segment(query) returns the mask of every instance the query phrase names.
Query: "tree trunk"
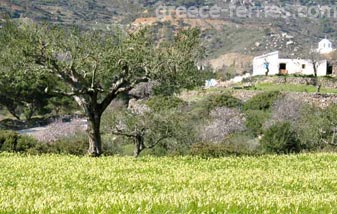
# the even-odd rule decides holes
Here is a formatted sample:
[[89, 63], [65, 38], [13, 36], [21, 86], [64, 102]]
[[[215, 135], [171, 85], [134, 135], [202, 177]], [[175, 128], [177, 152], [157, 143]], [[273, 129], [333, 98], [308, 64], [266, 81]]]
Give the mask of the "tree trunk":
[[13, 108], [6, 106], [7, 110], [9, 111], [11, 115], [15, 117], [16, 119], [20, 121], [21, 119], [19, 115], [17, 115], [17, 114], [14, 108]]
[[90, 156], [97, 157], [101, 155], [102, 153], [102, 145], [100, 129], [101, 115], [99, 112], [95, 112], [89, 116], [88, 119], [88, 127], [87, 131], [89, 139], [89, 148], [88, 152]]
[[140, 153], [145, 149], [144, 141], [144, 137], [140, 135], [137, 135], [135, 139], [134, 140], [135, 142], [134, 157], [137, 157], [135, 158], [139, 157]]
[[316, 62], [313, 63], [314, 65], [313, 69], [314, 67], [314, 79], [315, 77], [314, 81], [314, 85], [316, 88], [316, 93], [320, 93], [321, 85], [319, 84], [317, 72]]
[[25, 115], [27, 121], [30, 121], [32, 118], [35, 112], [35, 110], [33, 106], [29, 107], [28, 105], [27, 109], [28, 107], [28, 111]]

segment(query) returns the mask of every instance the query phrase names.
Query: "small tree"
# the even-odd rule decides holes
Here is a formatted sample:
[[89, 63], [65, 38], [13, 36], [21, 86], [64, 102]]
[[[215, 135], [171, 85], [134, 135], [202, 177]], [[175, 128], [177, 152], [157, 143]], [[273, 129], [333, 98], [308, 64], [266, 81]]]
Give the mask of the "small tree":
[[314, 85], [316, 88], [316, 92], [319, 93], [321, 88], [321, 85], [318, 80], [318, 70], [319, 64], [322, 59], [321, 55], [317, 52], [313, 50], [311, 50], [309, 54], [310, 59], [313, 67], [314, 75]]
[[133, 112], [130, 110], [123, 110], [114, 114], [113, 113], [111, 118], [105, 118], [105, 126], [108, 133], [126, 138], [132, 140], [134, 147], [134, 156], [137, 157], [146, 149], [152, 149], [161, 144], [166, 142], [179, 141], [181, 140], [182, 132], [188, 132], [187, 128], [183, 122], [181, 117], [176, 112], [170, 111], [165, 112], [165, 114], [161, 114], [150, 111], [145, 112], [140, 114], [140, 113]]
[[283, 154], [300, 152], [301, 148], [299, 140], [297, 139], [295, 131], [292, 130], [292, 128], [290, 124], [286, 122], [278, 122], [265, 131], [263, 138], [261, 140], [261, 144], [264, 149], [268, 152], [274, 152], [278, 154]]
[[315, 50], [311, 49], [308, 53], [302, 54], [302, 57], [305, 59], [309, 59], [312, 64], [312, 65], [314, 80], [313, 84], [316, 88], [316, 92], [319, 93], [321, 88], [321, 86], [318, 80], [318, 69], [320, 64], [323, 59], [322, 55]]

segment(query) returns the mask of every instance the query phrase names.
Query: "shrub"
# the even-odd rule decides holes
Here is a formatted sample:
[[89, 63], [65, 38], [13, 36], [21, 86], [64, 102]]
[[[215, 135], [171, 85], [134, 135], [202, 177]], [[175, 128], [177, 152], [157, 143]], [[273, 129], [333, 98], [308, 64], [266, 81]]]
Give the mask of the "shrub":
[[36, 146], [37, 142], [36, 140], [28, 136], [24, 135], [20, 135], [17, 133], [13, 131], [0, 131], [0, 151], [13, 152], [25, 152], [32, 148]]
[[261, 145], [263, 149], [267, 152], [275, 153], [280, 154], [297, 153], [301, 151], [300, 141], [297, 139], [296, 134], [292, 129], [290, 123], [285, 122], [281, 123], [279, 122], [272, 126], [268, 129], [266, 130], [262, 139], [261, 140]]
[[103, 151], [103, 155], [108, 156], [110, 156], [118, 154], [125, 155], [122, 146], [123, 142], [120, 141], [124, 139], [122, 138], [120, 138], [117, 140], [114, 139], [115, 136], [108, 134], [104, 134], [103, 136], [102, 134], [102, 138], [103, 144], [102, 142]]
[[27, 152], [32, 149], [36, 147], [38, 143], [37, 140], [32, 137], [25, 135], [20, 135], [20, 136], [17, 141], [16, 150], [16, 152]]
[[259, 140], [247, 132], [243, 132], [241, 133], [237, 133], [232, 135], [228, 138], [222, 143], [232, 154], [243, 155], [258, 155], [262, 153], [261, 150]]
[[175, 96], [156, 96], [151, 98], [147, 101], [147, 105], [153, 110], [157, 112], [170, 110], [171, 109], [175, 109], [183, 106], [187, 103]]
[[69, 137], [61, 139], [49, 144], [46, 153], [68, 154], [75, 155], [84, 155], [87, 153], [88, 147], [88, 138], [83, 134], [79, 134], [73, 137]]
[[12, 131], [0, 131], [0, 141], [1, 151], [14, 152], [16, 151], [16, 147], [19, 136], [16, 132]]
[[279, 91], [273, 91], [269, 92], [265, 92], [257, 95], [252, 98], [245, 103], [243, 107], [245, 111], [246, 110], [263, 110], [265, 111], [271, 109], [271, 108], [273, 104], [280, 96], [281, 95]]
[[300, 119], [296, 124], [296, 131], [298, 135], [298, 139], [300, 140], [302, 146], [309, 150], [313, 150], [320, 149], [328, 144], [333, 143], [331, 144], [336, 144], [334, 137], [334, 131], [336, 130], [337, 118], [337, 105], [332, 105], [324, 110], [318, 108], [314, 106], [306, 106], [302, 111], [302, 115]]
[[255, 136], [258, 136], [262, 134], [263, 132], [263, 125], [265, 122], [269, 117], [269, 113], [259, 110], [248, 110], [245, 112], [246, 120], [246, 126], [249, 131]]
[[207, 100], [207, 109], [210, 111], [218, 107], [239, 108], [242, 106], [242, 101], [230, 95], [226, 94], [222, 94], [220, 95], [216, 95], [210, 96]]
[[197, 143], [193, 145], [192, 146], [190, 154], [194, 156], [199, 156], [203, 158], [216, 158], [228, 156], [228, 155], [233, 154], [226, 146], [222, 144], [208, 143]]

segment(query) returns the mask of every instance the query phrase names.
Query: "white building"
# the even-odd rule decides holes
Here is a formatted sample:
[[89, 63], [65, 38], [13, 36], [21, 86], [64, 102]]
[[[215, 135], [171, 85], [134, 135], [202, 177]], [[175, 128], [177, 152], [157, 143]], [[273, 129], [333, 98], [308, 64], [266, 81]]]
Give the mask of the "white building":
[[323, 39], [319, 42], [317, 52], [321, 54], [327, 54], [332, 52], [336, 49], [333, 49], [332, 43], [327, 39], [325, 39], [327, 38]]
[[[314, 75], [314, 68], [313, 64], [311, 60], [303, 59], [293, 59], [279, 58], [279, 51], [274, 52], [259, 56], [253, 59], [253, 76], [262, 75], [266, 75], [267, 70], [269, 70], [268, 75], [287, 74]], [[327, 60], [322, 60], [317, 63], [317, 76], [324, 76], [332, 74], [332, 67]]]

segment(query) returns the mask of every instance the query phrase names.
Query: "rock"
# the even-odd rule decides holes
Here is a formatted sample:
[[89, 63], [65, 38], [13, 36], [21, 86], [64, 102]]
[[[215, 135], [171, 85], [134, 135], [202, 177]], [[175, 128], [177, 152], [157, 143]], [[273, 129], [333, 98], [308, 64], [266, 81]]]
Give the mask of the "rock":
[[289, 41], [285, 44], [288, 46], [289, 45], [293, 45], [295, 43], [293, 41]]

